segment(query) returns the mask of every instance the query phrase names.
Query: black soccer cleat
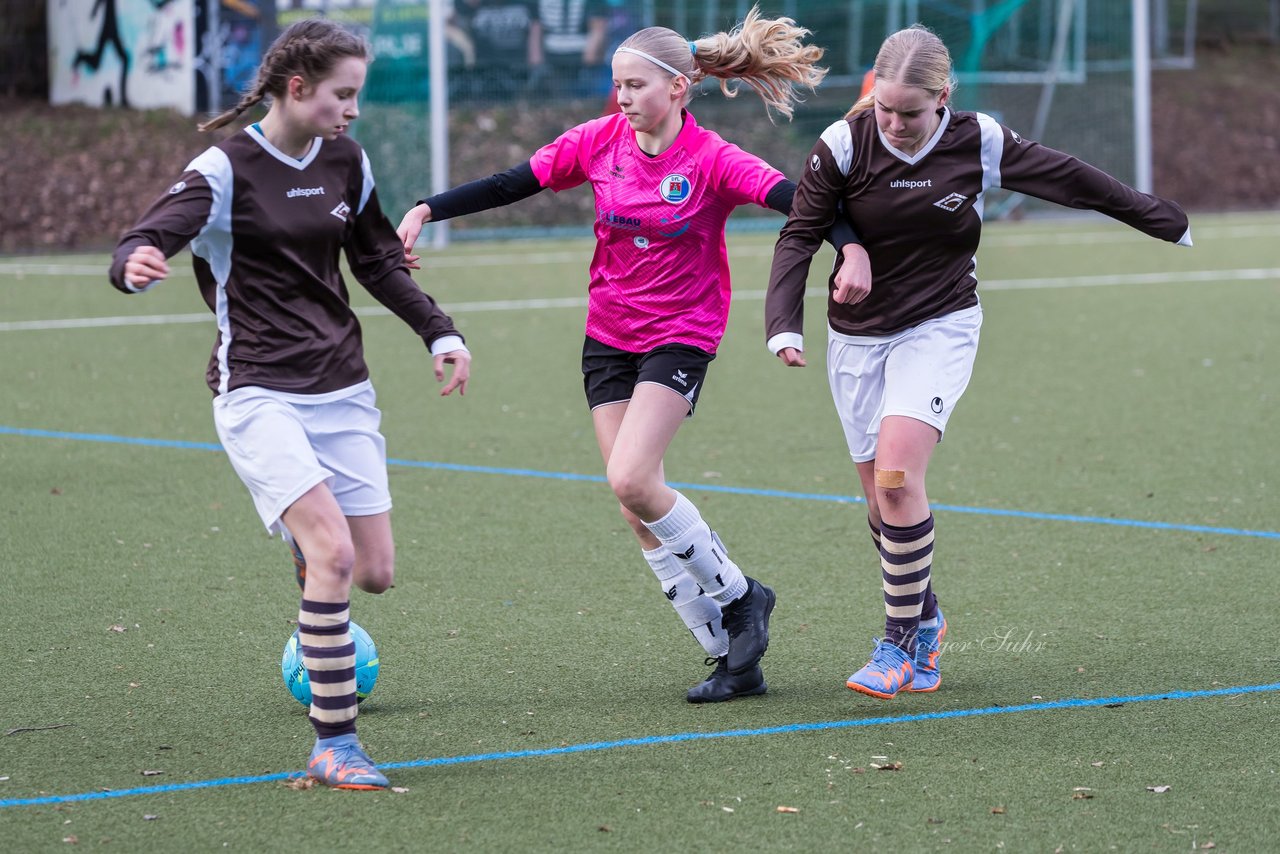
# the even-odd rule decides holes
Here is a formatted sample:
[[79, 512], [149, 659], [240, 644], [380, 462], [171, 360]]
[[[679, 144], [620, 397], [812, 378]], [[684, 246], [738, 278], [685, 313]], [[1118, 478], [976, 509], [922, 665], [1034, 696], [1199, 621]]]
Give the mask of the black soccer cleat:
[[747, 674], [758, 665], [768, 647], [769, 641], [768, 629], [770, 616], [776, 602], [776, 597], [772, 589], [748, 577], [748, 587], [746, 593], [723, 609], [723, 624], [729, 635], [729, 649], [725, 658], [728, 671], [731, 675]]
[[729, 672], [727, 664], [727, 656], [716, 658], [708, 658], [707, 663], [715, 662], [716, 667], [706, 680], [687, 691], [687, 700], [691, 703], [702, 703], [723, 702], [737, 698], [763, 694], [768, 690], [761, 669], [758, 665], [742, 674], [734, 675]]

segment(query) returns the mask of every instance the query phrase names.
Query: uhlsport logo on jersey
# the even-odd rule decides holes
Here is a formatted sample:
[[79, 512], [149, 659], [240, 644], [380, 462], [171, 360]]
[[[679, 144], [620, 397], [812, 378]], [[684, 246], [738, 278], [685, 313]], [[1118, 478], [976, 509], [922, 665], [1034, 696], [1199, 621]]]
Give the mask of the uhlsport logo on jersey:
[[330, 214], [345, 222], [351, 209], [345, 201], [341, 201], [334, 209], [330, 211]]
[[966, 201], [968, 197], [958, 193], [950, 193], [949, 195], [933, 203], [936, 206], [949, 212], [954, 212]]
[[172, 194], [176, 194], [181, 192], [186, 186], [186, 182], [181, 180], [171, 186], [167, 193]]
[[689, 197], [692, 187], [690, 180], [684, 175], [673, 173], [663, 178], [659, 187], [659, 194], [664, 201], [673, 204], [678, 204], [684, 201]]

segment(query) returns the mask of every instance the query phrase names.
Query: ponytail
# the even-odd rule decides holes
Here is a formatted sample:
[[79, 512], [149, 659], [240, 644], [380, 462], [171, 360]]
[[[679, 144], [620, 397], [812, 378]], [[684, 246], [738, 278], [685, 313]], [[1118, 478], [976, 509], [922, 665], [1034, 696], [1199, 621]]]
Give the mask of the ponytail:
[[758, 94], [769, 108], [789, 118], [794, 114], [794, 105], [802, 100], [797, 90], [802, 88], [813, 91], [826, 75], [827, 69], [817, 65], [824, 52], [821, 47], [803, 44], [802, 39], [810, 33], [788, 17], [769, 19], [761, 17], [758, 7], [753, 7], [741, 23], [732, 30], [689, 41], [672, 30], [662, 27], [652, 27], [641, 30], [624, 41], [621, 47], [646, 55], [666, 70], [681, 74], [695, 84], [708, 77], [717, 78], [726, 97], [737, 97], [737, 81], [744, 82]]
[[255, 83], [254, 88], [243, 95], [237, 104], [232, 108], [211, 119], [197, 125], [198, 132], [206, 132], [218, 129], [238, 119], [245, 111], [264, 100], [267, 94], [263, 91], [261, 83]]

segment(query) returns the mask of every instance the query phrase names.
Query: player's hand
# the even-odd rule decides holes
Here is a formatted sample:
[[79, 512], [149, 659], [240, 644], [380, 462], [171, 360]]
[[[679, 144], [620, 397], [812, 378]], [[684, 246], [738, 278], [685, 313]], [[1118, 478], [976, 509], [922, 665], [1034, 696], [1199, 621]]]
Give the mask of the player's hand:
[[158, 248], [148, 245], [140, 245], [133, 250], [126, 260], [123, 276], [126, 283], [134, 288], [143, 288], [156, 281], [163, 280], [169, 273], [169, 268], [164, 255]]
[[441, 389], [441, 396], [449, 396], [456, 388], [459, 392], [460, 396], [464, 396], [469, 378], [471, 358], [471, 353], [463, 348], [434, 356], [434, 373], [438, 382], [444, 382], [446, 373], [445, 364], [453, 364], [453, 369], [449, 382]]
[[866, 250], [859, 244], [850, 244], [845, 246], [842, 251], [843, 260], [835, 275], [835, 289], [832, 297], [835, 302], [850, 305], [860, 302], [869, 295], [872, 283], [870, 261]]
[[397, 229], [397, 234], [403, 245], [406, 265], [411, 269], [422, 269], [418, 263], [420, 256], [412, 254], [414, 247], [426, 222], [430, 222], [432, 217], [430, 207], [425, 204], [419, 204], [406, 213]]
[[789, 367], [806, 367], [807, 363], [803, 356], [803, 352], [792, 347], [783, 347], [777, 354], [784, 364]]

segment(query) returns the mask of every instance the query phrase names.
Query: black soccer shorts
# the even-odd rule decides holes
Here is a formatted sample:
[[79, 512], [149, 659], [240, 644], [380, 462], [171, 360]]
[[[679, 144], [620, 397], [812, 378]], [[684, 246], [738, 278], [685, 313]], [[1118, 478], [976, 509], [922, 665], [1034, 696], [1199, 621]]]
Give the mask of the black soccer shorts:
[[691, 416], [696, 405], [710, 363], [716, 356], [697, 347], [677, 343], [662, 345], [645, 353], [632, 353], [606, 345], [588, 336], [584, 341], [582, 361], [584, 388], [589, 406], [593, 410], [599, 406], [631, 400], [636, 385], [643, 383], [656, 383], [670, 388], [688, 401]]

